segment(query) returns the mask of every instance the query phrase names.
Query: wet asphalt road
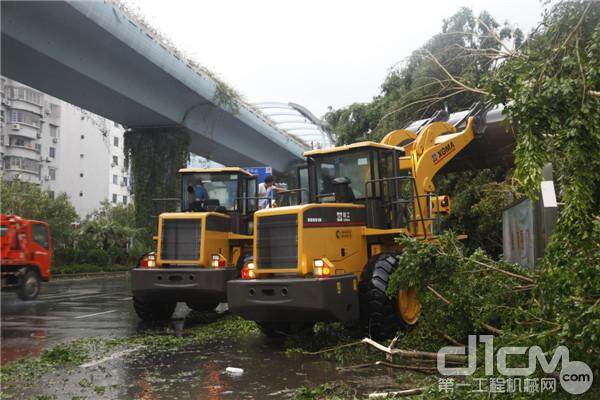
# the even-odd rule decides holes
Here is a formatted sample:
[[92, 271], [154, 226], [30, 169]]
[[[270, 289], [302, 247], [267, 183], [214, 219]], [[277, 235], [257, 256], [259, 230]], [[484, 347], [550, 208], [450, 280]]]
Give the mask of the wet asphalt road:
[[96, 278], [57, 280], [42, 284], [41, 293], [35, 301], [23, 302], [13, 293], [2, 293], [1, 318], [2, 343], [1, 348], [2, 364], [28, 355], [36, 356], [45, 349], [60, 343], [83, 337], [94, 337], [109, 336], [113, 337], [128, 336], [136, 332], [139, 322], [132, 307], [130, 287], [128, 275], [122, 274], [108, 277]]
[[[250, 335], [238, 340], [216, 338], [209, 346], [201, 345], [172, 352], [144, 352], [131, 348], [107, 358], [67, 371], [52, 371], [36, 380], [32, 385], [8, 389], [7, 395], [20, 399], [141, 399], [145, 400], [172, 399], [270, 399], [289, 398], [295, 388], [340, 380], [350, 383], [355, 379], [364, 387], [365, 380], [379, 389], [387, 385], [395, 386], [393, 379], [380, 371], [338, 372], [336, 364], [314, 356], [290, 358], [285, 355], [285, 349], [281, 344], [273, 343], [261, 335]], [[46, 349], [78, 338], [127, 337], [148, 329], [139, 320], [133, 311], [128, 277], [124, 274], [104, 278], [56, 281], [45, 284], [38, 299], [32, 302], [23, 302], [11, 293], [2, 293], [2, 363], [8, 362], [25, 356], [36, 356]], [[199, 323], [187, 317], [190, 311], [184, 304], [180, 303], [170, 324], [174, 331], [185, 332], [186, 326]], [[242, 376], [231, 376], [224, 371], [230, 366], [244, 369]]]

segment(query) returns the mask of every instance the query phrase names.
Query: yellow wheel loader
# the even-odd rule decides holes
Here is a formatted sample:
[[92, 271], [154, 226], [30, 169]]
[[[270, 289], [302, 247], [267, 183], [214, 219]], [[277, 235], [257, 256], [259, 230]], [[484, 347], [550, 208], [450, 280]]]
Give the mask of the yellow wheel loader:
[[192, 310], [205, 311], [213, 309], [221, 302], [226, 302], [226, 282], [238, 278], [246, 260], [252, 252], [252, 217], [257, 205], [257, 182], [255, 176], [240, 168], [228, 167], [224, 168], [189, 168], [180, 170], [181, 184], [180, 212], [162, 213], [158, 218], [157, 250], [142, 257], [139, 266], [131, 271], [131, 280], [134, 310], [142, 320], [149, 321], [170, 319], [177, 302], [186, 302]]
[[[398, 293], [397, 300], [391, 301], [386, 294], [389, 278], [398, 266], [398, 255], [402, 250], [394, 239], [403, 234], [425, 240], [435, 240], [439, 228], [438, 217], [450, 211], [450, 197], [435, 194], [434, 176], [445, 167], [459, 169], [510, 163], [512, 141], [500, 124], [503, 119], [501, 110], [477, 105], [470, 110], [449, 115], [441, 111], [428, 120], [417, 121], [405, 129], [391, 132], [379, 143], [367, 141], [344, 146], [306, 152], [307, 165], [298, 170], [300, 186], [307, 191], [308, 202], [301, 205], [260, 210], [254, 214], [254, 228], [253, 261], [243, 268], [242, 279], [228, 281], [227, 290], [230, 311], [258, 323], [266, 335], [290, 334], [312, 329], [315, 321], [360, 321], [365, 332], [373, 336], [390, 336], [400, 328], [412, 326], [418, 321], [421, 307], [414, 289]], [[451, 166], [451, 161], [458, 159], [460, 165]]]

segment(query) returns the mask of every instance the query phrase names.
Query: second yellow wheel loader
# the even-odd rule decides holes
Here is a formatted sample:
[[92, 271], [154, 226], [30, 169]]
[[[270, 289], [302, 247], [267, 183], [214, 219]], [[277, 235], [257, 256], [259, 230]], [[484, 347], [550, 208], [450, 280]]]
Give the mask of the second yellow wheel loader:
[[189, 168], [180, 170], [181, 180], [181, 212], [163, 213], [158, 218], [157, 250], [140, 259], [140, 265], [131, 271], [131, 277], [134, 308], [139, 317], [146, 321], [163, 320], [171, 317], [177, 302], [186, 302], [190, 308], [199, 311], [209, 310], [226, 301], [226, 284], [228, 280], [238, 278], [245, 262], [252, 251], [252, 216], [256, 208], [257, 181], [255, 176], [240, 168], [233, 167], [203, 169]]

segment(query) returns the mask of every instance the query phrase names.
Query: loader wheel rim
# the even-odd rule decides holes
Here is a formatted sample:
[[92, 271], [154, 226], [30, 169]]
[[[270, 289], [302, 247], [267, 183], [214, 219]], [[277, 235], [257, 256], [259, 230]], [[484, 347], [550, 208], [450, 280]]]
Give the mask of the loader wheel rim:
[[398, 303], [397, 302], [398, 309], [400, 316], [405, 323], [409, 325], [414, 325], [418, 320], [420, 316], [421, 306], [420, 302], [418, 301], [415, 288], [409, 288], [407, 291], [399, 290], [397, 299]]

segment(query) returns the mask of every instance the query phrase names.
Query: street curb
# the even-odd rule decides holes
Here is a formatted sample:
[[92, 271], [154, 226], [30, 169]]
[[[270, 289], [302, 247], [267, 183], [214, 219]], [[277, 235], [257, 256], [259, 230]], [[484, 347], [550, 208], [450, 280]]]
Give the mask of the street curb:
[[65, 274], [57, 275], [52, 277], [52, 281], [66, 280], [85, 279], [90, 279], [107, 277], [125, 275], [130, 271], [128, 270], [123, 270], [125, 271], [103, 272], [81, 273], [71, 274]]

